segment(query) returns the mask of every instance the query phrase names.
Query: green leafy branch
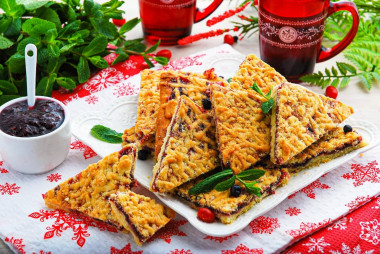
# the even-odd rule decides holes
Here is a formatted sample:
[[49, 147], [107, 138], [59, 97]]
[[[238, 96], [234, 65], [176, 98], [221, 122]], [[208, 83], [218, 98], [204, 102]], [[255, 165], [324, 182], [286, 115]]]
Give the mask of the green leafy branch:
[[249, 193], [251, 193], [257, 196], [261, 196], [261, 189], [255, 186], [258, 182], [253, 180], [258, 179], [265, 174], [265, 171], [260, 169], [249, 169], [242, 172], [234, 176], [232, 169], [227, 169], [206, 178], [192, 187], [188, 192], [191, 195], [195, 195], [208, 192], [214, 189], [219, 192], [224, 191], [230, 188], [234, 185], [236, 180], [237, 180], [243, 184]]
[[274, 99], [271, 97], [272, 89], [266, 94], [263, 93], [260, 88], [255, 81], [252, 86], [253, 87], [249, 87], [255, 91], [267, 100], [263, 103], [262, 103], [261, 107], [262, 111], [266, 114], [270, 111], [274, 104]]
[[[24, 51], [27, 44], [31, 43], [35, 44], [38, 50], [37, 58], [37, 87], [36, 91], [38, 95], [51, 96], [53, 90], [62, 89], [70, 91], [79, 84], [88, 80], [92, 72], [110, 66], [103, 57], [113, 52], [119, 55], [112, 64], [114, 64], [127, 60], [130, 55], [141, 55], [151, 68], [154, 61], [163, 65], [167, 65], [168, 59], [151, 55], [158, 47], [159, 43], [149, 48], [142, 43], [143, 39], [127, 40], [126, 34], [140, 22], [139, 18], [130, 19], [119, 30], [110, 22], [110, 18], [121, 19], [123, 11], [118, 9], [124, 2], [120, 0], [110, 0], [100, 5], [92, 0], [64, 0], [60, 2], [48, 1], [31, 1], [25, 2], [13, 0], [0, 0], [0, 8], [3, 12], [0, 16], [0, 105], [11, 99], [26, 95], [25, 64]], [[111, 43], [115, 47], [108, 47]]]

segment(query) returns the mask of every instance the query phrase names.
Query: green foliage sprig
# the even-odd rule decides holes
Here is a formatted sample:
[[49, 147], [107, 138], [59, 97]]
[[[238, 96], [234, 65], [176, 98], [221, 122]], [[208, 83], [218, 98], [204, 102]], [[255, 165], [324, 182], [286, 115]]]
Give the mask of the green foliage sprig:
[[[358, 77], [368, 90], [372, 89], [373, 84], [380, 81], [380, 0], [365, 1], [363, 0], [354, 0], [353, 2], [357, 5], [361, 19], [360, 20], [358, 32], [353, 42], [343, 51], [343, 55], [348, 63], [337, 62], [336, 65], [319, 72], [304, 76], [301, 80], [324, 88], [329, 85], [339, 88], [344, 88], [353, 77]], [[351, 27], [352, 19], [351, 15], [346, 12], [337, 12], [327, 19], [326, 24], [326, 28], [324, 32], [324, 37], [328, 39], [331, 43], [335, 43], [343, 39]]]
[[[132, 29], [141, 21], [137, 18], [131, 19], [118, 30], [110, 21], [111, 18], [122, 19], [123, 11], [118, 8], [125, 2], [118, 0], [110, 0], [102, 4], [96, 3], [92, 0], [64, 0], [60, 2], [48, 1], [32, 1], [0, 0], [0, 8], [4, 13], [0, 15], [0, 105], [11, 99], [26, 95], [25, 64], [24, 51], [27, 44], [31, 43], [35, 44], [38, 50], [37, 83], [36, 93], [40, 95], [51, 96], [53, 89], [63, 88], [70, 91], [79, 84], [88, 80], [92, 72], [100, 68], [106, 68], [109, 64], [102, 58], [113, 51], [119, 55], [112, 64], [118, 63], [128, 59], [130, 55], [141, 55], [150, 67], [154, 66], [152, 60], [164, 65], [169, 61], [163, 57], [154, 57], [149, 54], [155, 51], [159, 43], [148, 49], [142, 42], [144, 39], [127, 40], [125, 34]], [[110, 43], [117, 47], [107, 47]]]
[[214, 189], [219, 192], [224, 191], [230, 188], [235, 184], [235, 180], [239, 181], [244, 185], [248, 192], [253, 194], [257, 196], [261, 196], [261, 188], [254, 186], [259, 182], [253, 181], [264, 175], [266, 171], [259, 169], [249, 169], [239, 173], [240, 174], [234, 175], [232, 169], [227, 169], [222, 171], [208, 177], [204, 179], [192, 187], [188, 192], [191, 195], [195, 195], [208, 192]]

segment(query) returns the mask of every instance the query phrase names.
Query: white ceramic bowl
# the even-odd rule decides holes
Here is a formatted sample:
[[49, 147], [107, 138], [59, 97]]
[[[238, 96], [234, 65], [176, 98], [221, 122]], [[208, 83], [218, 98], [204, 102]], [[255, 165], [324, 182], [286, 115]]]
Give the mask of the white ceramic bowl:
[[[0, 154], [2, 158], [11, 169], [28, 174], [35, 174], [44, 173], [51, 170], [56, 167], [64, 161], [70, 149], [71, 134], [70, 121], [70, 114], [67, 107], [59, 101], [50, 97], [36, 96], [36, 99], [43, 99], [53, 101], [60, 105], [64, 111], [64, 121], [58, 128], [51, 132], [40, 136], [32, 137], [18, 137], [9, 135], [0, 130]], [[26, 100], [26, 96], [9, 101], [0, 107], [0, 113], [5, 108], [15, 103]]]

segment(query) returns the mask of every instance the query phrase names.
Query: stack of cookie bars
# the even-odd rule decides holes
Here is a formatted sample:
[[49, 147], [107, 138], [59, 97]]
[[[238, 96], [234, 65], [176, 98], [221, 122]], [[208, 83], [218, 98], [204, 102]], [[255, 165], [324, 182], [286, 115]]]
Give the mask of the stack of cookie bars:
[[[230, 83], [215, 74], [213, 69], [207, 70], [202, 74], [179, 71], [145, 70], [141, 72], [141, 82], [136, 125], [123, 133], [123, 148], [118, 152], [113, 153], [47, 192], [44, 196], [45, 203], [49, 208], [78, 212], [111, 225], [125, 232], [131, 232], [137, 244], [141, 245], [175, 217], [175, 212], [149, 198], [133, 192], [136, 159], [147, 159], [152, 156], [156, 161], [153, 171], [150, 189], [154, 192], [170, 194], [184, 200], [194, 208], [205, 207], [211, 209], [221, 222], [227, 224], [233, 222], [240, 215], [267, 196], [273, 194], [275, 189], [286, 184], [294, 172], [319, 165], [367, 144], [356, 131], [344, 132], [338, 125], [354, 112], [351, 108], [338, 101], [312, 92], [301, 86], [289, 83], [271, 67], [253, 55], [249, 55], [241, 65]], [[189, 190], [204, 178], [229, 168], [236, 174], [248, 169], [257, 168], [264, 170], [265, 174], [257, 180], [255, 187], [260, 188], [260, 197], [247, 191], [244, 185], [238, 181], [234, 183], [242, 188], [239, 196], [231, 196], [229, 190], [223, 191], [212, 190], [206, 193], [190, 195]], [[266, 94], [271, 93], [275, 103], [270, 113], [264, 113], [261, 108], [266, 99], [250, 88], [255, 84]]]
[[[355, 131], [345, 133], [338, 125], [353, 113], [352, 108], [338, 101], [313, 92], [299, 85], [288, 83], [284, 77], [254, 55], [249, 55], [240, 66], [236, 74], [229, 83], [216, 75], [212, 69], [201, 74], [177, 71], [160, 71], [144, 70], [141, 75], [141, 91], [139, 97], [138, 114], [135, 127], [125, 131], [123, 138], [125, 144], [136, 142], [143, 160], [149, 155], [156, 160], [150, 187], [151, 191], [173, 195], [187, 201], [194, 208], [206, 207], [212, 210], [218, 219], [224, 223], [231, 223], [239, 216], [265, 197], [274, 193], [275, 189], [288, 183], [291, 174], [302, 169], [313, 167], [366, 145], [361, 136]], [[188, 192], [194, 185], [206, 177], [228, 168], [232, 169], [235, 175], [250, 168], [259, 168], [265, 170], [265, 175], [258, 179], [257, 187], [261, 189], [261, 197], [249, 193], [237, 180], [235, 185], [241, 185], [242, 191], [238, 197], [231, 196], [229, 190], [219, 192], [215, 190], [191, 196]], [[264, 94], [270, 93], [275, 102], [271, 112], [265, 114], [260, 107], [267, 100], [251, 88], [255, 82]]]

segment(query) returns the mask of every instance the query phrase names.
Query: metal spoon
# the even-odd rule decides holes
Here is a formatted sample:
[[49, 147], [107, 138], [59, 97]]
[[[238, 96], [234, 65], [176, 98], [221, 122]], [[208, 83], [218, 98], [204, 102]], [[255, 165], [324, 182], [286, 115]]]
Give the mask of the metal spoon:
[[33, 108], [35, 104], [35, 95], [36, 79], [36, 75], [37, 53], [37, 49], [35, 45], [33, 44], [28, 44], [25, 48], [25, 64], [26, 70], [27, 92], [27, 97], [28, 109], [33, 109]]

